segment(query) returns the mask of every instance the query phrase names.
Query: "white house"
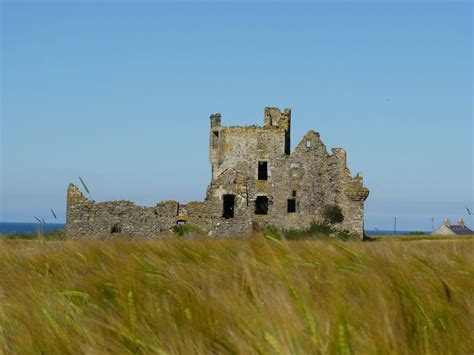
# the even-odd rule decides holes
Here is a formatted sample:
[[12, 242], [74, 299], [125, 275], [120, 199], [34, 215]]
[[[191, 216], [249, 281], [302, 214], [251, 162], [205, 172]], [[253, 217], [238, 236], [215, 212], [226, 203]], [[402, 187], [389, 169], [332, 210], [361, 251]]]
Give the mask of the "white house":
[[450, 222], [449, 218], [445, 218], [443, 225], [441, 226], [432, 233], [434, 235], [470, 235], [474, 234], [474, 232], [468, 228], [465, 224], [463, 219], [458, 219], [457, 224], [453, 225]]

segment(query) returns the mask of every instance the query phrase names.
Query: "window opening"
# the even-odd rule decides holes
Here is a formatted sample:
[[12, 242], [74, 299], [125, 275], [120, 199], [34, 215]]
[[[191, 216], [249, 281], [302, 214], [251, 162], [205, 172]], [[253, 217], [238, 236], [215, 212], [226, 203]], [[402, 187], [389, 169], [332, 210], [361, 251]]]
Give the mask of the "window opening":
[[255, 214], [260, 215], [267, 215], [268, 213], [268, 197], [266, 196], [259, 196], [256, 198], [255, 205]]
[[121, 233], [121, 225], [118, 223], [116, 223], [112, 225], [111, 230], [111, 234]]
[[312, 142], [309, 140], [307, 140], [306, 143], [306, 147], [309, 148], [311, 147]]
[[219, 132], [217, 131], [213, 131], [212, 145], [214, 149], [215, 148], [218, 146], [219, 136]]
[[293, 190], [292, 195], [294, 197], [296, 197], [296, 192], [297, 191]]
[[287, 202], [287, 212], [290, 213], [295, 213], [296, 211], [296, 200], [294, 199], [288, 199]]
[[258, 180], [268, 180], [268, 165], [266, 161], [263, 161], [258, 163]]
[[223, 198], [223, 217], [226, 219], [234, 218], [235, 195], [224, 195]]

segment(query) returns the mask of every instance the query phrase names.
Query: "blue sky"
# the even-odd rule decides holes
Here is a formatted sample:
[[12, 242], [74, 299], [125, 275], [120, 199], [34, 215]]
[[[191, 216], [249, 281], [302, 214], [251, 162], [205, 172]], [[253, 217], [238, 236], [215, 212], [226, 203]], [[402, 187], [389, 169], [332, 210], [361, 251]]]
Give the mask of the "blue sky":
[[34, 215], [53, 221], [48, 209], [53, 207], [63, 222], [67, 183], [78, 183], [78, 175], [85, 179], [95, 200], [128, 199], [147, 206], [166, 199], [190, 200], [203, 199], [210, 176], [207, 147], [210, 112], [222, 112], [224, 125], [261, 124], [264, 106], [292, 107], [292, 147], [309, 129], [319, 131], [328, 148], [344, 146], [348, 153], [348, 164], [353, 173], [361, 171], [371, 192], [366, 204], [366, 228], [390, 229], [397, 215], [399, 229], [431, 229], [431, 217], [438, 225], [444, 217], [467, 217], [464, 208], [473, 206], [472, 10], [471, 1], [336, 1], [326, 2], [222, 1], [194, 2], [132, 1], [6, 1], [1, 4], [2, 75], [1, 80], [1, 200], [0, 221], [34, 221]]

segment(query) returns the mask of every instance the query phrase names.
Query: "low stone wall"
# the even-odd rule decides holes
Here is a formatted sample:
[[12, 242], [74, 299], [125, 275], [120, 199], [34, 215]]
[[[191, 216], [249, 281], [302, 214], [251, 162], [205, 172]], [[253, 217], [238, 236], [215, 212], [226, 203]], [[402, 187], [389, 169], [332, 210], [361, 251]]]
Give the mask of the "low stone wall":
[[68, 190], [68, 198], [66, 232], [69, 237], [90, 236], [109, 236], [115, 234], [119, 235], [143, 237], [157, 235], [170, 232], [176, 224], [176, 219], [178, 208], [178, 203], [174, 201], [168, 201], [157, 204], [155, 207], [145, 207], [137, 206], [133, 203], [129, 201], [114, 201], [97, 203], [94, 201], [86, 198], [78, 189], [75, 185], [70, 184]]

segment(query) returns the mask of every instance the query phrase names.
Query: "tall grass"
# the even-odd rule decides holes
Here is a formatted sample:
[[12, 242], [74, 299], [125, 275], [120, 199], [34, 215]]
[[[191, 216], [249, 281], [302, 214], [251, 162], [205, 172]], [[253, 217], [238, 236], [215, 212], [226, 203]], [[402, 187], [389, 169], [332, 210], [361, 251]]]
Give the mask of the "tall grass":
[[326, 241], [281, 241], [275, 238], [256, 235], [246, 240], [172, 239], [166, 241], [148, 240], [137, 241], [115, 240], [50, 241], [0, 240], [0, 353], [89, 354], [125, 353], [200, 354], [302, 353], [359, 354], [471, 354], [474, 350], [474, 344], [471, 332], [474, 324], [474, 280], [473, 239], [414, 242], [395, 241], [370, 243]]

